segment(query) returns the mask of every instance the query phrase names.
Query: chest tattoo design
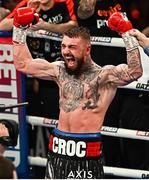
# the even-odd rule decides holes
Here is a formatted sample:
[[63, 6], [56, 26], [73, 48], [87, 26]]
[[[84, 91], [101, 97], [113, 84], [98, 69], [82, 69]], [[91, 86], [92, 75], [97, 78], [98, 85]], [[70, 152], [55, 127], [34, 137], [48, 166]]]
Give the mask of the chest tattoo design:
[[61, 103], [63, 110], [64, 108], [65, 113], [66, 112], [74, 111], [79, 105], [80, 99], [84, 98], [83, 97], [83, 93], [84, 89], [83, 84], [79, 81], [71, 81], [67, 82], [64, 86], [63, 90], [63, 94], [64, 100], [62, 104]]
[[66, 112], [71, 112], [75, 110], [80, 107], [83, 109], [81, 110], [90, 109], [94, 109], [98, 107], [98, 103], [100, 95], [99, 92], [99, 85], [100, 80], [99, 71], [95, 70], [94, 71], [90, 71], [87, 73], [85, 73], [76, 78], [75, 75], [69, 75], [62, 69], [60, 70], [59, 79], [62, 83], [62, 98], [60, 101], [60, 105], [62, 109]]
[[98, 79], [96, 83], [97, 84], [91, 85], [90, 83], [89, 88], [90, 89], [86, 92], [85, 96], [87, 100], [83, 107], [82, 108], [83, 110], [88, 109], [93, 109], [97, 108], [97, 105], [100, 95], [98, 91], [99, 91], [99, 86]]

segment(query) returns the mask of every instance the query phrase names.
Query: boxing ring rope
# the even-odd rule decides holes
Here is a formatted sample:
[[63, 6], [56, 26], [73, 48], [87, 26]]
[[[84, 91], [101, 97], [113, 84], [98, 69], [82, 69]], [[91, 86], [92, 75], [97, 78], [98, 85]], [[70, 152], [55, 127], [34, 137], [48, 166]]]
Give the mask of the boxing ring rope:
[[[149, 140], [149, 132], [137, 130], [131, 130], [122, 128], [118, 128], [114, 127], [103, 126], [101, 130], [101, 134], [108, 136], [118, 137], [134, 139], [143, 140]], [[41, 117], [31, 116], [27, 116], [27, 122], [32, 125], [38, 126], [51, 127], [56, 127], [56, 126], [58, 122], [58, 120], [54, 119], [50, 119]]]
[[[131, 178], [129, 177], [136, 178], [142, 178], [143, 175], [146, 175], [146, 177], [149, 173], [149, 171], [135, 169], [121, 168], [117, 167], [103, 166], [104, 170], [104, 173], [109, 175], [116, 176], [127, 177]], [[46, 166], [47, 159], [45, 158], [37, 157], [33, 157], [29, 156], [28, 159], [30, 165], [32, 165], [44, 167]]]
[[[149, 136], [148, 138], [149, 132], [136, 130], [130, 130], [121, 128], [117, 128], [113, 127], [103, 126], [101, 132], [101, 134], [108, 136], [120, 137], [127, 138], [142, 140], [149, 140]], [[116, 176], [136, 178], [142, 178], [144, 175], [145, 177], [149, 175], [149, 171], [141, 170], [137, 169], [133, 169], [114, 167], [104, 166], [104, 170], [105, 174]], [[51, 127], [52, 128], [57, 126], [58, 120], [54, 119], [50, 119], [41, 117], [31, 116], [27, 116], [27, 122], [32, 125], [35, 126]], [[28, 159], [30, 165], [40, 166], [45, 167], [47, 159], [46, 158], [38, 157], [33, 157], [29, 156]]]

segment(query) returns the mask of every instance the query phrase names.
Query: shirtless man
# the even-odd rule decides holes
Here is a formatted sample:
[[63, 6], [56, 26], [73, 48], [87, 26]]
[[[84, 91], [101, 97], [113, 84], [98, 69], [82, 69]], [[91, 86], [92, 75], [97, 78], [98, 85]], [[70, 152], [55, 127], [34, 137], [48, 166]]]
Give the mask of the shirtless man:
[[[104, 120], [105, 114], [116, 92], [118, 86], [126, 85], [138, 79], [142, 74], [142, 69], [137, 40], [133, 37], [129, 35], [129, 31], [132, 31], [131, 23], [120, 13], [113, 14], [109, 19], [108, 23], [109, 27], [121, 34], [126, 45], [127, 55], [127, 60], [128, 64], [121, 64], [117, 66], [109, 65], [105, 67], [101, 67], [94, 63], [90, 55], [91, 48], [90, 37], [88, 30], [82, 27], [76, 27], [64, 33], [61, 46], [61, 52], [64, 60], [51, 63], [48, 62], [43, 59], [33, 59], [25, 42], [25, 35], [27, 30], [21, 29], [21, 25], [25, 26], [31, 22], [33, 13], [30, 9], [28, 14], [18, 9], [14, 24], [14, 32], [13, 36], [14, 48], [14, 64], [17, 70], [35, 77], [47, 80], [53, 80], [59, 85], [60, 101], [59, 100], [60, 110], [58, 126], [53, 132], [50, 137], [48, 157], [46, 172], [46, 178], [56, 179], [75, 178], [86, 179], [90, 178], [95, 179], [103, 178], [103, 166], [102, 161], [101, 136], [100, 131]], [[31, 18], [26, 18], [30, 14]]]

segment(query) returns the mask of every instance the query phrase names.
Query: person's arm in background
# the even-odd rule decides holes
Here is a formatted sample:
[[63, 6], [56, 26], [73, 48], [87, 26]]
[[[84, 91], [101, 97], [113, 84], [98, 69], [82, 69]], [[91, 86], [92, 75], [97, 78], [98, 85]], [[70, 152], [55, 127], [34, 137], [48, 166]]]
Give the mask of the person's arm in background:
[[32, 26], [30, 29], [35, 31], [39, 30], [43, 30], [48, 31], [59, 33], [63, 33], [68, 30], [74, 27], [75, 26], [77, 26], [77, 21], [75, 21], [71, 20], [65, 23], [55, 24], [43, 21], [41, 18], [38, 23]]
[[[36, 25], [32, 26], [31, 30], [35, 30], [33, 31], [40, 30], [44, 30], [54, 32], [63, 33], [68, 30], [72, 28], [73, 27], [78, 25], [77, 22], [77, 21], [76, 17], [73, 16], [72, 20], [69, 21], [65, 23], [58, 24], [54, 24], [46, 22], [41, 19], [40, 20]], [[25, 5], [30, 7], [32, 7], [36, 9], [38, 13], [39, 9], [38, 11], [39, 2], [37, 2], [37, 6], [35, 3], [31, 3], [31, 0], [27, 3], [25, 4], [25, 1], [25, 0], [18, 4], [14, 10], [10, 15], [10, 16], [5, 18], [5, 19], [0, 22], [0, 30], [12, 30], [13, 24], [13, 16], [17, 8], [18, 8]], [[23, 4], [22, 2], [23, 2], [24, 2]]]
[[86, 19], [93, 15], [94, 13], [96, 2], [98, 0], [80, 0], [79, 5], [77, 12], [79, 18], [82, 19]]
[[8, 31], [12, 30], [13, 24], [13, 19], [11, 18], [4, 18], [0, 23], [0, 31]]
[[1, 31], [6, 30], [8, 31], [12, 29], [13, 21], [14, 20], [6, 18], [8, 15], [9, 13], [10, 15], [10, 11], [9, 10], [2, 7], [0, 7], [0, 29]]
[[0, 21], [4, 19], [9, 13], [10, 15], [10, 10], [2, 7], [0, 7]]
[[131, 32], [131, 35], [135, 36], [137, 39], [139, 43], [139, 44], [143, 49], [145, 53], [149, 56], [149, 38], [144, 35], [143, 33], [138, 30], [134, 30], [136, 31]]
[[[71, 1], [68, 1], [67, 4], [68, 8], [69, 6], [70, 15], [71, 19], [68, 21], [64, 23], [55, 24], [53, 23], [47, 22], [43, 20], [40, 18], [38, 23], [36, 24], [31, 27], [31, 30], [37, 31], [38, 30], [42, 30], [49, 31], [57, 33], [63, 33], [68, 30], [78, 25], [77, 23], [77, 19], [74, 13], [74, 6], [73, 6]], [[43, 11], [45, 7], [40, 4], [40, 0], [29, 0], [27, 4], [28, 7], [35, 8], [37, 13], [41, 14], [40, 13], [41, 7]], [[52, 7], [53, 5], [51, 4], [50, 6]], [[50, 2], [53, 3], [55, 2]]]
[[27, 5], [28, 0], [23, 0], [19, 3], [18, 3], [11, 13], [10, 12], [7, 16], [6, 15], [4, 19], [0, 21], [0, 31], [8, 31], [12, 30], [13, 26], [13, 17], [15, 12], [17, 8], [22, 7]]

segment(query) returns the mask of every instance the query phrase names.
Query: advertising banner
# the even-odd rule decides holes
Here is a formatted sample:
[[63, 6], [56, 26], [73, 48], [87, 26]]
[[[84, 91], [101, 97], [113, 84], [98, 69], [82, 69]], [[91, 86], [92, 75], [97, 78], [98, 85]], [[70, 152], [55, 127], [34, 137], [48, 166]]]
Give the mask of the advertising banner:
[[[23, 75], [17, 71], [16, 70], [13, 63], [13, 51], [12, 40], [11, 36], [12, 36], [11, 32], [0, 32], [0, 105], [3, 106], [9, 106], [24, 102], [25, 96], [25, 84]], [[0, 112], [0, 119], [13, 120], [17, 122], [19, 126], [19, 134], [17, 146], [13, 147], [8, 147], [8, 148], [4, 155], [12, 160], [17, 169], [18, 176], [22, 178], [27, 178], [28, 172], [28, 160], [27, 162], [28, 156], [27, 129], [26, 120], [25, 107], [21, 106], [23, 107], [18, 107], [5, 109], [5, 110]]]

